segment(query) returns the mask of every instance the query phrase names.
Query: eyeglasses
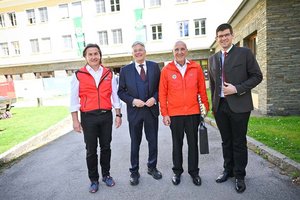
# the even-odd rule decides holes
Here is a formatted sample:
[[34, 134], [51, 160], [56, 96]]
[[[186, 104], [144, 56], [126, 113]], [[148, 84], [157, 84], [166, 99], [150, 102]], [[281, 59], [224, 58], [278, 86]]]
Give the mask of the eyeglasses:
[[223, 37], [228, 38], [231, 34], [232, 33], [228, 33], [223, 35], [218, 35], [217, 37], [218, 39], [222, 39]]

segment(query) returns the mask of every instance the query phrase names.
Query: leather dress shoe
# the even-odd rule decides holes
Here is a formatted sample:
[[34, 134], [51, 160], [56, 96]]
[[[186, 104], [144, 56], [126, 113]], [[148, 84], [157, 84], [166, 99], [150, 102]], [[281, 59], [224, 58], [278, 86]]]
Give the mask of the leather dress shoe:
[[223, 174], [219, 175], [216, 180], [217, 183], [221, 183], [227, 181], [227, 180], [229, 177], [233, 177], [233, 174], [225, 171], [224, 170]]
[[193, 179], [193, 183], [198, 186], [202, 185], [201, 184], [201, 179], [199, 175], [195, 176], [191, 179]]
[[174, 176], [172, 178], [172, 182], [174, 185], [178, 185], [179, 184], [181, 180], [180, 181], [181, 175], [178, 175], [174, 174]]
[[235, 188], [238, 193], [241, 193], [245, 191], [246, 187], [245, 183], [243, 179], [235, 179]]
[[130, 184], [134, 186], [134, 185], [138, 185], [139, 183], [139, 179], [140, 175], [139, 172], [133, 172], [132, 174], [131, 172], [130, 179]]
[[162, 177], [162, 173], [161, 172], [156, 169], [158, 168], [151, 168], [153, 169], [149, 168], [148, 169], [148, 174], [150, 175], [155, 179], [161, 179]]

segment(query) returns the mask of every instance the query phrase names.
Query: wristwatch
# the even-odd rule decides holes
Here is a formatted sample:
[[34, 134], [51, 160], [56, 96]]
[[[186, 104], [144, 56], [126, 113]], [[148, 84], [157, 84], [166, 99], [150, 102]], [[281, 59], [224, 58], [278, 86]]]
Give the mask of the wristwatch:
[[122, 114], [120, 113], [121, 114], [116, 114], [116, 117], [118, 117], [122, 118]]

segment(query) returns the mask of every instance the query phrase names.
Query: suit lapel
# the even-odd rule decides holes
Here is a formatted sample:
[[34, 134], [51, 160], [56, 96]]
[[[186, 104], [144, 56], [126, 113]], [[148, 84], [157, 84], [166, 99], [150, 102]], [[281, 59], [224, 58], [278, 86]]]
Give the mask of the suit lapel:
[[135, 63], [134, 62], [130, 64], [130, 67], [128, 71], [129, 75], [129, 79], [128, 84], [130, 84], [130, 87], [128, 88], [134, 88], [134, 92], [137, 96], [138, 95], [138, 91], [136, 83], [136, 75], [137, 71], [136, 73]]
[[151, 62], [146, 61], [147, 69], [148, 80], [149, 88], [149, 92], [152, 91], [151, 85], [152, 87], [152, 82], [154, 79], [153, 75], [154, 76], [153, 72], [154, 73], [152, 66], [150, 63]]

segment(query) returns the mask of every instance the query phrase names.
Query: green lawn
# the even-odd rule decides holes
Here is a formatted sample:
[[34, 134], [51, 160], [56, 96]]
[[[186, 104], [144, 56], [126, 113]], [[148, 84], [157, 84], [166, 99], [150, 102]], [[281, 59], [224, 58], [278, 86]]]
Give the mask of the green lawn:
[[248, 130], [248, 135], [253, 138], [261, 142], [283, 154], [292, 159], [300, 163], [300, 116], [289, 116], [287, 117], [251, 117], [250, 120]]
[[[248, 136], [249, 136], [258, 141], [279, 152], [283, 154], [297, 162], [300, 163], [300, 116], [275, 116], [277, 117], [261, 116], [262, 117], [251, 116], [250, 119], [248, 129]], [[210, 104], [211, 109], [211, 99], [210, 90], [207, 90], [207, 93]], [[208, 118], [214, 118], [210, 110], [208, 114]]]
[[39, 107], [17, 108], [12, 108], [11, 112], [12, 112], [13, 117], [8, 119], [0, 120], [0, 153], [4, 152], [16, 145], [24, 141], [25, 141], [31, 137], [55, 124], [64, 118], [69, 114], [67, 107], [59, 106], [51, 106], [47, 107]]

